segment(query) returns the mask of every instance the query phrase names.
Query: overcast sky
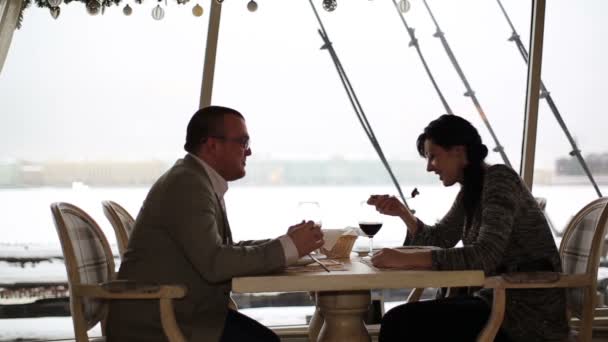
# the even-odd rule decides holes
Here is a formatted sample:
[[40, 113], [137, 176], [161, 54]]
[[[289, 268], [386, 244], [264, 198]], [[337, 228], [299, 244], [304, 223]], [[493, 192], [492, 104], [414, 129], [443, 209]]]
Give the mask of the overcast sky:
[[[0, 77], [0, 159], [48, 160], [53, 159], [87, 160], [174, 159], [181, 156], [186, 123], [198, 106], [210, 1], [199, 1], [205, 12], [200, 19], [193, 16], [191, 10], [198, 0], [192, 0], [182, 7], [169, 0], [164, 19], [156, 22], [150, 14], [157, 1], [145, 0], [141, 6], [127, 1], [99, 16], [89, 16], [81, 3], [63, 4], [57, 21], [47, 11], [33, 6], [26, 10], [22, 29], [17, 31]], [[245, 114], [252, 139], [253, 158], [376, 158], [356, 118], [327, 51], [319, 49], [322, 43], [317, 31], [318, 25], [307, 0], [258, 0], [259, 10], [253, 14], [246, 10], [247, 0], [225, 0], [223, 6], [213, 103], [237, 108]], [[338, 0], [338, 8], [330, 14], [321, 9], [321, 1], [315, 1], [333, 44], [379, 140], [390, 159], [417, 159], [413, 141], [427, 123], [444, 111], [414, 49], [407, 46], [409, 39], [391, 0]], [[543, 78], [584, 154], [608, 151], [605, 91], [608, 25], [605, 20], [608, 2], [601, 0], [572, 1], [550, 0], [547, 7]], [[495, 0], [427, 0], [490, 121], [515, 167], [519, 162], [526, 84], [526, 67], [513, 43], [506, 40], [512, 33]], [[404, 17], [414, 29], [428, 63], [453, 110], [475, 123], [489, 148], [495, 147], [470, 100], [462, 95], [466, 91], [444, 52], [427, 11], [420, 0], [411, 0], [411, 9]], [[545, 103], [541, 102], [537, 159], [541, 167], [552, 168], [554, 158], [566, 156], [571, 148]], [[531, 1], [502, 0], [526, 46], [529, 39]], [[129, 2], [134, 14], [128, 18], [122, 14], [122, 6]], [[489, 161], [500, 161], [495, 152]]]

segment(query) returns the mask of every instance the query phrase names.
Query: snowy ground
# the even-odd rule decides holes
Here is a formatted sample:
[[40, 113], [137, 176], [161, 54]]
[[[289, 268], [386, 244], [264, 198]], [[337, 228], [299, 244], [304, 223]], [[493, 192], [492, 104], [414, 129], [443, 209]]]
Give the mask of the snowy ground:
[[[71, 317], [47, 317], [45, 318], [7, 319], [0, 320], [0, 341], [4, 342], [9, 341], [24, 341], [47, 340], [73, 338], [73, 331]], [[264, 308], [244, 309], [240, 311], [266, 325], [274, 326], [287, 325], [301, 325], [306, 324], [306, 316], [312, 315], [314, 309], [311, 305], [310, 307], [284, 307]], [[90, 330], [90, 336], [100, 336], [101, 334], [99, 325]], [[385, 303], [385, 309], [387, 310], [402, 303], [398, 302]]]
[[[0, 341], [24, 341], [45, 340], [73, 338], [73, 330], [71, 317], [45, 317], [43, 318], [4, 319], [0, 320]], [[101, 331], [99, 325], [91, 331], [90, 336], [101, 336]]]

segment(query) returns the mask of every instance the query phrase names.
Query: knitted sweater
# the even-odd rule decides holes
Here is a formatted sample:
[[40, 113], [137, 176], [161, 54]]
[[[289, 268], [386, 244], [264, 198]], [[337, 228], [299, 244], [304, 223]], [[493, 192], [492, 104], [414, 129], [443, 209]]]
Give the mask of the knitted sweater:
[[[419, 228], [414, 236], [408, 235], [405, 241], [405, 245], [427, 245], [440, 247], [443, 249], [432, 251], [432, 267], [436, 270], [483, 270], [487, 276], [519, 271], [561, 271], [560, 258], [548, 224], [536, 201], [517, 173], [503, 165], [494, 165], [487, 169], [484, 178], [481, 198], [470, 225], [466, 224], [462, 189], [457, 196], [449, 212], [436, 224], [432, 226], [426, 225], [419, 221]], [[558, 341], [566, 339], [568, 332], [566, 313], [566, 295], [564, 289], [534, 289], [532, 290], [507, 290], [506, 311], [502, 328], [513, 341]], [[492, 289], [475, 289], [474, 294], [492, 304]], [[463, 243], [463, 247], [454, 247], [460, 239]]]

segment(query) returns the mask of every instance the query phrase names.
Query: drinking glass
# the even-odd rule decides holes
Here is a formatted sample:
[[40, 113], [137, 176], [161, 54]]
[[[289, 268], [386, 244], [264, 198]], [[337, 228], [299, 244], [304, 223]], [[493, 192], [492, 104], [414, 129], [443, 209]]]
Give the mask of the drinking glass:
[[382, 217], [380, 213], [376, 210], [374, 206], [370, 205], [366, 201], [360, 202], [359, 217], [358, 223], [361, 229], [369, 238], [369, 254], [370, 258], [373, 254], [373, 238], [379, 231], [383, 224]]
[[[296, 216], [298, 220], [313, 221], [315, 225], [321, 227], [322, 223], [322, 219], [321, 208], [319, 202], [315, 201], [300, 201], [297, 205], [296, 212]], [[319, 250], [317, 250], [312, 253], [319, 253]], [[310, 252], [309, 254], [310, 257], [313, 258]]]
[[302, 201], [297, 204], [297, 220], [313, 221], [316, 225], [321, 226], [322, 222], [322, 218], [321, 209], [319, 202], [315, 201]]

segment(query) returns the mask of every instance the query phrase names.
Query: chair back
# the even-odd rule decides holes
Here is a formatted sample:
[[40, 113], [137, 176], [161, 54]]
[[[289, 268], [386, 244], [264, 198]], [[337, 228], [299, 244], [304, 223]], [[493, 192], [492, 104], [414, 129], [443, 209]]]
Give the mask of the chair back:
[[75, 284], [97, 284], [115, 279], [115, 266], [110, 246], [103, 232], [95, 221], [83, 210], [69, 203], [58, 202], [51, 204], [52, 214], [63, 252], [70, 290], [70, 305], [75, 332], [79, 342], [79, 337], [98, 323], [105, 318], [107, 311], [107, 306], [100, 300], [79, 297], [73, 294]]
[[122, 258], [127, 247], [130, 236], [134, 227], [135, 221], [128, 211], [116, 202], [107, 200], [102, 202], [102, 205], [104, 214], [111, 224], [114, 230], [121, 258]]
[[[597, 285], [597, 275], [600, 258], [601, 249], [608, 224], [608, 198], [604, 197], [595, 200], [588, 204], [575, 215], [568, 224], [563, 236], [560, 247], [560, 254], [563, 270], [567, 274], [585, 274], [590, 277], [592, 284], [591, 289], [595, 289]], [[585, 288], [568, 288], [568, 308], [570, 313], [576, 317], [581, 318], [585, 310], [594, 310], [595, 306], [595, 293], [585, 296]]]

